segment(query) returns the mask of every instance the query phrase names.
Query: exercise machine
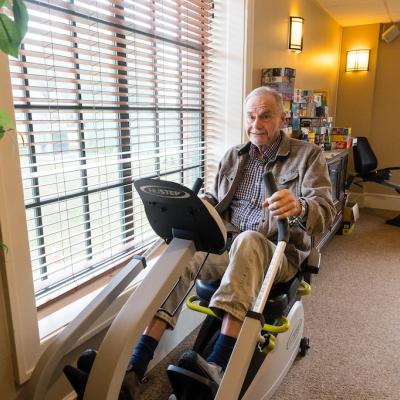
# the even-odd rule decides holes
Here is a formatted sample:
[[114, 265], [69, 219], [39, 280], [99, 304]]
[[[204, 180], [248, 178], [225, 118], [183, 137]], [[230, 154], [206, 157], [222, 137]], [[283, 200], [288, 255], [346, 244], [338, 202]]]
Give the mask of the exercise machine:
[[[120, 388], [130, 356], [137, 344], [145, 328], [173, 289], [184, 269], [196, 251], [219, 254], [226, 250], [227, 236], [222, 220], [211, 205], [197, 196], [198, 186], [192, 190], [172, 182], [148, 179], [141, 179], [135, 182], [135, 187], [143, 202], [148, 220], [155, 232], [168, 244], [167, 248], [134, 291], [113, 321], [104, 338], [95, 357], [89, 352], [80, 357], [77, 367], [66, 367], [67, 375], [78, 395], [78, 400], [114, 400], [123, 398]], [[277, 388], [299, 351], [306, 353], [308, 341], [302, 338], [304, 315], [299, 293], [309, 292], [309, 287], [301, 282], [300, 275], [280, 288], [272, 286], [288, 240], [288, 230], [287, 221], [280, 221], [279, 226], [279, 242], [259, 295], [253, 309], [247, 315], [229, 364], [219, 387], [204, 378], [178, 367], [170, 367], [168, 372], [177, 399], [268, 399]], [[110, 283], [58, 336], [41, 357], [26, 388], [27, 398], [34, 400], [43, 400], [51, 383], [51, 379], [63, 356], [70, 351], [92, 324], [145, 266], [145, 259], [139, 258], [134, 260], [117, 275]], [[207, 347], [210, 333], [214, 335], [218, 328], [208, 329], [214, 323], [207, 319], [195, 344], [200, 353]], [[199, 298], [204, 297], [204, 290], [210, 294], [210, 282], [198, 282]], [[188, 303], [191, 308], [200, 309], [195, 300], [191, 298]], [[272, 313], [262, 316], [265, 304], [269, 305]], [[269, 179], [273, 191], [272, 174]], [[267, 301], [270, 291], [273, 296]], [[204, 397], [199, 397], [198, 393], [204, 393]]]
[[[278, 387], [298, 354], [304, 357], [309, 347], [309, 339], [302, 336], [304, 324], [304, 314], [301, 296], [310, 293], [310, 287], [303, 279], [303, 275], [310, 272], [314, 273], [318, 272], [319, 262], [318, 254], [312, 253], [316, 260], [314, 269], [306, 262], [295, 277], [287, 283], [273, 284], [277, 272], [281, 263], [286, 244], [289, 238], [289, 229], [287, 220], [279, 220], [278, 225], [278, 243], [257, 299], [252, 309], [248, 311], [226, 370], [219, 386], [213, 381], [178, 366], [170, 365], [167, 371], [174, 393], [169, 399], [174, 400], [223, 400], [230, 399], [265, 400], [270, 398]], [[221, 324], [212, 310], [205, 306], [219, 285], [219, 281], [196, 281], [197, 296], [193, 296], [187, 300], [188, 307], [208, 315], [199, 333], [193, 349], [205, 358], [208, 356], [218, 335]], [[277, 190], [272, 174], [265, 174], [263, 178], [269, 197]]]
[[[193, 190], [173, 182], [149, 179], [139, 179], [134, 184], [144, 205], [147, 218], [155, 231], [168, 245], [153, 267], [147, 271], [146, 275], [130, 296], [113, 321], [103, 339], [97, 355], [87, 362], [87, 357], [83, 357], [77, 368], [67, 368], [69, 378], [80, 399], [89, 400], [115, 400], [119, 398], [121, 386], [130, 357], [144, 330], [176, 284], [184, 269], [197, 251], [212, 253], [224, 252], [227, 238], [226, 230], [221, 219], [215, 209], [196, 195], [202, 183], [197, 181]], [[139, 257], [134, 259], [114, 277], [111, 281], [53, 341], [40, 358], [24, 391], [24, 397], [30, 400], [43, 400], [50, 386], [55, 372], [60, 365], [62, 358], [76, 346], [95, 321], [101, 316], [119, 295], [145, 267], [145, 260]]]

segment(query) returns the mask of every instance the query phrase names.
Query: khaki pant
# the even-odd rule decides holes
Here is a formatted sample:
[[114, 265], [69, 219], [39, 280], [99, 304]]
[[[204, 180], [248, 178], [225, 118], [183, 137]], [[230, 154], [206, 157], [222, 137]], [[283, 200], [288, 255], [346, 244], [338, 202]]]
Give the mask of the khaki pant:
[[[257, 231], [246, 231], [237, 235], [232, 244], [230, 251], [220, 255], [210, 254], [205, 263], [199, 277], [204, 280], [222, 278], [221, 284], [211, 299], [210, 306], [218, 313], [222, 310], [243, 321], [247, 311], [254, 303], [257, 297], [276, 246]], [[174, 311], [190, 286], [198, 269], [206, 256], [204, 252], [197, 252], [183, 274], [180, 280], [162, 307], [170, 313]], [[274, 282], [285, 282], [291, 279], [298, 271], [297, 266], [291, 265], [285, 256], [276, 277]], [[170, 328], [174, 328], [180, 310], [177, 311], [173, 317], [159, 309], [157, 317], [167, 322]]]

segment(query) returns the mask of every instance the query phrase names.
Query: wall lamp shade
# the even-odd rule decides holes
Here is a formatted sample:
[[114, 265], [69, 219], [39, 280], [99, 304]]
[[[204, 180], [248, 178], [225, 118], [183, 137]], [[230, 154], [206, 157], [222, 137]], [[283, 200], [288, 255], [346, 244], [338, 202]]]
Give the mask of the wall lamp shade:
[[304, 19], [300, 17], [290, 17], [289, 32], [289, 49], [296, 52], [301, 52], [303, 49], [303, 31]]
[[346, 65], [346, 72], [349, 71], [368, 71], [369, 67], [369, 56], [370, 52], [369, 48], [364, 50], [352, 50], [347, 52]]

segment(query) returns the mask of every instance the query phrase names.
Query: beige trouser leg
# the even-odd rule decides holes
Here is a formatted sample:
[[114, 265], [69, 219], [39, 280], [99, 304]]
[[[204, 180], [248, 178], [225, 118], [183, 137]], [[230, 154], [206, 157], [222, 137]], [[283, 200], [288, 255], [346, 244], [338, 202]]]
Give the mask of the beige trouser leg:
[[[247, 311], [255, 301], [276, 246], [261, 234], [254, 231], [246, 231], [239, 234], [232, 244], [230, 252], [218, 256], [210, 253], [200, 275], [200, 279], [216, 279], [222, 277], [221, 286], [215, 293], [211, 300], [210, 306], [218, 310], [225, 311], [242, 321]], [[177, 285], [161, 308], [171, 313], [174, 311], [190, 286], [199, 267], [203, 261], [206, 253], [198, 252], [194, 256]], [[289, 264], [285, 256], [275, 281], [282, 282], [289, 280], [296, 274], [297, 268]], [[166, 322], [170, 328], [174, 328], [180, 309], [176, 312], [174, 316], [170, 316], [167, 312], [159, 310], [156, 316]]]
[[[214, 309], [217, 313], [221, 310], [230, 314], [241, 321], [243, 321], [247, 312], [253, 305], [257, 297], [265, 276], [268, 267], [272, 258], [276, 245], [271, 242], [258, 232], [254, 231], [245, 231], [237, 236], [232, 245], [229, 255], [229, 264], [223, 276], [220, 286], [214, 294], [210, 302], [210, 307]], [[287, 258], [284, 256], [279, 270], [275, 278], [275, 282], [285, 282], [292, 278], [297, 272], [297, 268], [288, 263]]]
[[[180, 278], [176, 286], [173, 290], [156, 315], [160, 319], [166, 322], [170, 328], [174, 328], [181, 309], [176, 310], [195, 277], [196, 273], [206, 257], [207, 253], [201, 252], [197, 252]], [[209, 254], [200, 274], [199, 273], [199, 278], [204, 280], [217, 279], [221, 277], [226, 269], [229, 259], [228, 252], [225, 252], [221, 255]], [[169, 315], [174, 312], [173, 316]]]

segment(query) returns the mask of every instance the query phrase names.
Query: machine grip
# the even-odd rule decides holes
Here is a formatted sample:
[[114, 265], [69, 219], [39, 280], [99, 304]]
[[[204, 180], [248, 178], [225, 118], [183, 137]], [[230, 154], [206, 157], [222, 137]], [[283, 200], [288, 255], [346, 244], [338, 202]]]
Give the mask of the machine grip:
[[203, 184], [203, 179], [199, 178], [197, 178], [193, 185], [192, 190], [196, 195], [198, 194]]
[[268, 171], [263, 174], [263, 181], [265, 186], [266, 192], [269, 198], [270, 197], [278, 190], [274, 177], [272, 173], [273, 172]]
[[[263, 183], [264, 183], [267, 196], [270, 197], [278, 190], [275, 179], [272, 173], [269, 171], [263, 174]], [[284, 241], [287, 243], [289, 240], [289, 226], [287, 218], [278, 220], [278, 241]]]

